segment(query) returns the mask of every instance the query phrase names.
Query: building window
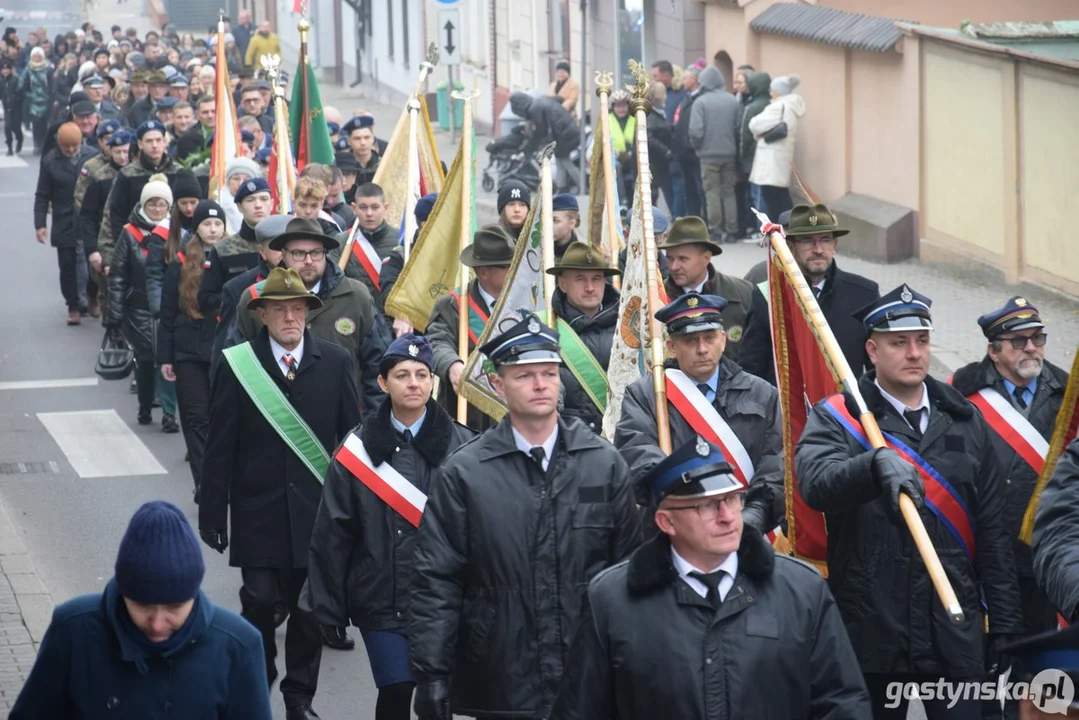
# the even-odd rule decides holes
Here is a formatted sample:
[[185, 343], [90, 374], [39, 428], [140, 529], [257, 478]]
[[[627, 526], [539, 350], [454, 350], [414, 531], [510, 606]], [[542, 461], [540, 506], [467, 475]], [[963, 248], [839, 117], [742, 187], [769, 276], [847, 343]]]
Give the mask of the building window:
[[403, 35], [402, 50], [403, 64], [406, 69], [410, 64], [410, 49], [409, 26], [409, 18], [408, 7], [410, 0], [402, 0], [402, 29]]
[[639, 62], [643, 62], [643, 48], [645, 15], [643, 0], [614, 0], [618, 34], [617, 63], [620, 77], [616, 79], [616, 88], [627, 83], [633, 84], [633, 78], [628, 69], [628, 60], [633, 59]]
[[548, 44], [551, 60], [551, 72], [553, 78], [553, 65], [563, 58], [568, 59], [570, 55], [570, 5], [569, 0], [549, 0], [549, 13]]
[[388, 58], [392, 60], [394, 57], [393, 10], [393, 4], [394, 0], [386, 0], [387, 16], [388, 42]]

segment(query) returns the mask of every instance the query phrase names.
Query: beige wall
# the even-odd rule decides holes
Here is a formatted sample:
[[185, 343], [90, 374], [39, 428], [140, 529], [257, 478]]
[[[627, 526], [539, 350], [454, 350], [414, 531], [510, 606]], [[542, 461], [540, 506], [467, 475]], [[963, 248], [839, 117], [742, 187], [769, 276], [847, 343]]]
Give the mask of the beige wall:
[[913, 53], [873, 53], [853, 51], [850, 55], [851, 132], [849, 137], [850, 177], [849, 191], [867, 195], [905, 207], [917, 209], [919, 205], [919, 114], [918, 55], [915, 45]]
[[1076, 0], [845, 0], [818, 0], [815, 4], [845, 11], [912, 21], [922, 24], [957, 29], [964, 19], [976, 23], [1012, 21], [1043, 21], [1053, 19], [1074, 19], [1079, 13]]

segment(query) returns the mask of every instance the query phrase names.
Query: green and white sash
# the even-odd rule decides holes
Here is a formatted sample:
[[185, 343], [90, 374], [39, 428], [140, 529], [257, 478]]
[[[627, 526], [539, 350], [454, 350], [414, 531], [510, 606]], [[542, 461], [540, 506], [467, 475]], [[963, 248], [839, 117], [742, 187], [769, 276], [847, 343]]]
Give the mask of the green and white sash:
[[329, 455], [314, 432], [300, 415], [269, 375], [255, 354], [250, 341], [224, 350], [225, 359], [248, 396], [272, 428], [304, 464], [321, 484], [330, 463]]
[[567, 366], [591, 400], [602, 414], [606, 412], [608, 392], [608, 379], [604, 369], [578, 335], [567, 322], [559, 317], [557, 330], [560, 334], [560, 346], [561, 354]]

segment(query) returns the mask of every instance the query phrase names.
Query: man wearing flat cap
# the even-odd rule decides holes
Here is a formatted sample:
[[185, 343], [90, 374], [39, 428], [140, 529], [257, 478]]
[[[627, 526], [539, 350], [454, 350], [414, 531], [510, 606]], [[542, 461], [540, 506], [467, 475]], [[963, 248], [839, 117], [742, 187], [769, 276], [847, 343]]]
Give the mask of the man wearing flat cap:
[[414, 546], [425, 503], [446, 457], [476, 434], [454, 420], [433, 398], [432, 352], [428, 339], [408, 333], [397, 338], [389, 347], [379, 363], [379, 384], [388, 395], [373, 415], [353, 430], [336, 452], [325, 479], [322, 501], [312, 534], [307, 591], [300, 606], [311, 610], [323, 626], [340, 627], [350, 623], [361, 629], [378, 692], [376, 716], [380, 720], [410, 720], [414, 681], [408, 663], [407, 613]]
[[[839, 228], [835, 215], [823, 203], [813, 205], [799, 205], [780, 216], [779, 221], [784, 227], [788, 247], [817, 300], [847, 362], [856, 377], [860, 377], [868, 366], [865, 350], [865, 332], [861, 322], [853, 316], [854, 312], [881, 297], [876, 281], [839, 269], [834, 259], [838, 246], [838, 239], [850, 231]], [[776, 385], [769, 298], [767, 263], [762, 263], [749, 271], [757, 280], [753, 292], [738, 362], [746, 371]]]
[[[1012, 544], [1005, 522], [1005, 482], [994, 449], [992, 433], [981, 413], [958, 390], [929, 376], [932, 322], [931, 300], [903, 284], [855, 313], [866, 332], [865, 350], [874, 368], [860, 377], [857, 388], [884, 435], [887, 446], [874, 450], [859, 419], [859, 407], [849, 395], [833, 395], [813, 407], [796, 450], [795, 472], [805, 504], [825, 515], [828, 533], [829, 582], [857, 654], [873, 704], [874, 717], [905, 717], [907, 699], [896, 708], [888, 684], [930, 677], [959, 682], [994, 680], [1001, 648], [1024, 629]], [[913, 500], [965, 616], [956, 623], [938, 597], [900, 512], [900, 493]], [[928, 720], [971, 720], [982, 717], [978, 698], [961, 698], [952, 706], [949, 699], [923, 700]], [[988, 612], [988, 634], [982, 608]]]
[[[482, 333], [505, 283], [506, 275], [514, 253], [514, 242], [499, 225], [486, 225], [475, 233], [473, 243], [462, 251], [460, 258], [461, 264], [474, 269], [476, 278], [469, 284], [467, 302], [469, 308], [468, 327], [468, 353], [474, 352], [476, 342]], [[437, 299], [425, 333], [431, 341], [434, 360], [433, 368], [440, 381], [439, 402], [452, 415], [456, 416], [458, 386], [462, 379], [465, 359], [459, 356], [459, 296], [455, 290]], [[467, 423], [474, 430], [484, 430], [494, 424], [485, 413], [470, 405]]]
[[57, 133], [61, 125], [71, 121], [78, 126], [83, 138], [83, 143], [88, 150], [94, 151], [98, 149], [94, 141], [95, 131], [99, 121], [97, 113], [86, 92], [82, 91], [76, 91], [71, 94], [68, 100], [67, 110], [62, 118], [47, 128], [44, 140], [42, 144], [41, 157], [57, 147]]
[[311, 708], [317, 686], [322, 647], [318, 620], [297, 607], [300, 592], [306, 580], [311, 532], [321, 497], [323, 480], [333, 450], [358, 422], [360, 401], [349, 352], [306, 331], [307, 312], [322, 305], [294, 269], [274, 268], [251, 306], [264, 324], [256, 339], [228, 349], [213, 379], [212, 401], [199, 504], [199, 530], [205, 544], [222, 553], [231, 546], [229, 564], [242, 570], [241, 602], [244, 616], [262, 633], [268, 684], [276, 678], [275, 608], [282, 593], [289, 612], [285, 650], [286, 674], [280, 685], [288, 720], [311, 720], [318, 717]]
[[479, 348], [496, 369], [491, 384], [505, 399], [508, 414], [493, 428], [448, 457], [428, 499], [416, 543], [408, 620], [411, 669], [417, 685], [415, 710], [420, 720], [450, 720], [451, 713], [485, 718], [546, 718], [566, 671], [570, 637], [578, 619], [586, 583], [599, 572], [626, 557], [639, 543], [640, 525], [626, 464], [614, 448], [578, 421], [558, 416], [560, 348], [559, 334], [530, 313]]
[[613, 341], [619, 318], [619, 293], [606, 279], [622, 274], [617, 268], [609, 267], [600, 249], [580, 242], [572, 242], [547, 273], [557, 278], [557, 288], [552, 299], [554, 314], [563, 321], [561, 336], [564, 363], [560, 371], [564, 394], [563, 415], [578, 418], [598, 434], [602, 432], [602, 422], [607, 402], [608, 385], [606, 376]]
[[661, 719], [702, 720], [718, 717], [855, 720], [870, 718], [869, 698], [856, 658], [831, 592], [815, 568], [788, 556], [776, 554], [758, 530], [742, 525], [743, 487], [721, 449], [698, 436], [678, 448], [641, 479], [648, 491], [648, 508], [660, 533], [640, 546], [628, 559], [590, 581], [584, 609], [577, 624], [562, 685], [549, 720], [612, 718], [623, 720]]
[[723, 252], [723, 247], [710, 239], [707, 225], [701, 218], [688, 216], [677, 219], [671, 226], [666, 240], [656, 247], [664, 250], [669, 265], [669, 278], [665, 284], [666, 295], [672, 300], [690, 291], [723, 297], [727, 302], [721, 315], [727, 337], [724, 355], [737, 363], [752, 293], [752, 286], [745, 280], [719, 272], [712, 264], [713, 258]]
[[[338, 249], [338, 240], [324, 234], [317, 220], [294, 218], [288, 222], [283, 231], [268, 242], [268, 250], [280, 252], [282, 266], [297, 271], [309, 291], [321, 300], [320, 306], [311, 308], [306, 319], [307, 329], [313, 336], [344, 348], [352, 357], [356, 383], [361, 392], [361, 410], [364, 418], [370, 417], [382, 403], [384, 395], [378, 382], [378, 368], [382, 357], [392, 339], [384, 320], [377, 312], [371, 294], [363, 284], [346, 276], [336, 263], [328, 261], [330, 251]], [[265, 283], [257, 283], [246, 292], [241, 293], [236, 310], [236, 329], [239, 336], [248, 341], [257, 337], [261, 329], [260, 315], [249, 311]]]
[[[778, 392], [773, 387], [746, 373], [723, 353], [727, 338], [723, 325], [724, 297], [689, 292], [655, 312], [655, 317], [667, 326], [667, 349], [672, 358], [664, 366], [671, 444], [678, 447], [699, 434], [721, 445], [747, 495], [743, 510], [745, 522], [761, 533], [772, 532], [785, 516], [783, 456], [783, 443]], [[631, 468], [640, 499], [645, 495], [640, 479], [667, 456], [659, 445], [652, 374], [647, 374], [626, 388], [614, 442]]]
[[1053, 436], [1057, 414], [1063, 402], [1069, 374], [1045, 360], [1045, 349], [1048, 337], [1045, 325], [1036, 307], [1023, 296], [1014, 296], [1001, 307], [979, 317], [978, 322], [988, 342], [987, 353], [982, 360], [958, 369], [952, 379], [952, 386], [980, 409], [993, 433], [993, 444], [999, 466], [1006, 481], [1002, 489], [1005, 500], [1005, 530], [1012, 541], [1023, 607], [1025, 634], [1035, 634], [1056, 628], [1056, 610], [1034, 581], [1030, 546], [1019, 539], [1024, 518], [1040, 474], [1045, 450]]

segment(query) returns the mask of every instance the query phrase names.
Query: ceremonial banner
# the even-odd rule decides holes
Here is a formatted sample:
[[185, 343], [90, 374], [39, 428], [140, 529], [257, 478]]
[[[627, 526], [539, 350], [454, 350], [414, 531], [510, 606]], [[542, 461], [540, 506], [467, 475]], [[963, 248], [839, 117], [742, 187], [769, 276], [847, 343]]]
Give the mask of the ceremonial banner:
[[[392, 227], [403, 227], [404, 212], [408, 204], [408, 162], [409, 113], [407, 105], [398, 120], [388, 143], [386, 153], [380, 160], [373, 182], [383, 188], [388, 206], [385, 221]], [[424, 97], [421, 93], [417, 98], [420, 103], [419, 119], [417, 135], [417, 148], [419, 168], [419, 188], [411, 188], [417, 199], [429, 193], [442, 191], [445, 180], [435, 146], [433, 131]]]
[[290, 129], [292, 144], [295, 151], [295, 171], [300, 172], [309, 163], [317, 163], [333, 166], [335, 161], [335, 155], [328, 127], [325, 120], [318, 84], [307, 54], [306, 31], [301, 23], [301, 41], [300, 52], [290, 104]]
[[[427, 223], [423, 227], [405, 265], [386, 302], [387, 314], [409, 322], [417, 331], [424, 332], [437, 299], [455, 288], [460, 270], [460, 249], [461, 207], [463, 184], [463, 171], [460, 147]], [[472, 221], [474, 233], [476, 213], [473, 208]], [[474, 165], [474, 155], [467, 160]]]
[[[483, 331], [476, 343], [477, 347], [516, 324], [525, 313], [532, 312], [543, 318], [546, 313], [546, 303], [542, 257], [542, 226], [541, 219], [542, 193], [537, 192], [515, 247], [515, 252], [501, 292]], [[462, 378], [461, 394], [469, 403], [496, 420], [500, 420], [507, 410], [504, 401], [491, 384], [490, 377], [496, 374], [495, 366], [478, 350], [468, 357]]]
[[1071, 368], [1063, 402], [1056, 418], [1054, 430], [1039, 478], [1025, 514], [1020, 533], [1020, 539], [1028, 545], [1031, 543], [1035, 517], [1043, 491], [1051, 478], [1057, 462], [1066, 447], [1079, 433], [1079, 348], [1077, 348]]
[[232, 193], [228, 189], [225, 174], [228, 162], [241, 156], [241, 138], [236, 115], [225, 54], [225, 34], [223, 21], [219, 20], [217, 35], [215, 89], [215, 117], [214, 140], [210, 158], [210, 166], [209, 197], [216, 200], [226, 212], [226, 230], [230, 235], [239, 231], [242, 221], [242, 216], [235, 204]]
[[268, 176], [275, 214], [292, 214], [293, 210], [292, 196], [295, 188], [296, 175], [290, 138], [288, 131], [288, 112], [283, 101], [274, 100], [275, 122], [270, 160], [268, 170]]
[[817, 565], [822, 571], [826, 569], [827, 537], [824, 515], [808, 506], [801, 497], [794, 471], [794, 450], [806, 424], [809, 410], [814, 404], [839, 391], [840, 385], [796, 299], [797, 295], [774, 252], [769, 263], [769, 280], [764, 290], [769, 301], [775, 366], [782, 412], [784, 448], [786, 515], [788, 526], [786, 533], [793, 555]]

